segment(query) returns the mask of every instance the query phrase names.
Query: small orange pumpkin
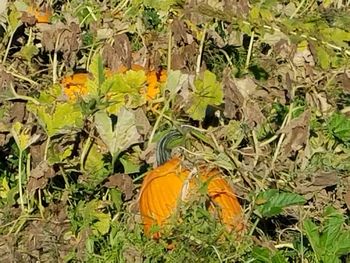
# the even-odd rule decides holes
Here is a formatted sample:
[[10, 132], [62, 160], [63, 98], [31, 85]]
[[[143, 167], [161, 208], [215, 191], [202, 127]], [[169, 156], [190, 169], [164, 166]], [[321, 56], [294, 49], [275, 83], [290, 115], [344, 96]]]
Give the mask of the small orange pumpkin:
[[49, 23], [52, 16], [52, 10], [46, 7], [43, 9], [39, 9], [38, 7], [34, 6], [29, 6], [26, 11], [26, 12], [35, 17], [36, 21], [36, 23]]
[[[190, 176], [190, 171], [181, 167], [181, 162], [179, 158], [173, 158], [155, 169], [147, 173], [141, 186], [139, 203], [141, 216], [143, 221], [145, 234], [149, 236], [152, 225], [163, 226], [169, 218], [174, 212], [177, 206], [177, 202], [180, 200], [185, 181]], [[243, 230], [242, 215], [242, 210], [237, 198], [233, 190], [222, 176], [219, 170], [213, 169], [207, 171], [201, 168], [198, 179], [202, 183], [208, 182], [208, 196], [213, 204], [209, 207], [209, 211], [214, 212], [217, 206], [219, 209], [219, 216], [223, 224], [225, 224], [228, 230], [236, 229], [238, 231]], [[190, 192], [197, 186], [195, 180], [190, 180], [189, 186]], [[153, 237], [160, 238], [160, 233], [155, 233]]]
[[65, 77], [62, 79], [61, 84], [63, 87], [64, 92], [70, 101], [76, 101], [77, 97], [85, 95], [87, 92], [87, 85], [86, 85], [88, 78], [88, 73], [75, 73], [75, 74]]

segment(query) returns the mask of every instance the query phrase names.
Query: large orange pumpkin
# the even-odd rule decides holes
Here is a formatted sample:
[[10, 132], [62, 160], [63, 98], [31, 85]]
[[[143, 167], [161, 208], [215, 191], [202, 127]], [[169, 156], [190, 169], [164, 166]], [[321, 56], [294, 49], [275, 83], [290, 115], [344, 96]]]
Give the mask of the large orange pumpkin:
[[[139, 206], [144, 226], [145, 235], [149, 235], [152, 225], [163, 226], [169, 218], [174, 212], [177, 206], [178, 202], [182, 197], [182, 193], [184, 185], [190, 174], [189, 170], [182, 167], [181, 162], [179, 158], [173, 158], [155, 169], [147, 173], [141, 186]], [[225, 224], [228, 230], [236, 229], [238, 231], [243, 228], [242, 215], [242, 210], [240, 205], [233, 190], [228, 183], [222, 176], [219, 170], [215, 169], [200, 169], [197, 182], [204, 183], [208, 183], [208, 195], [212, 203], [208, 210], [212, 212], [218, 211], [219, 216], [223, 224]], [[189, 181], [189, 194], [198, 185], [194, 179]], [[159, 238], [160, 234], [155, 232], [153, 238]]]

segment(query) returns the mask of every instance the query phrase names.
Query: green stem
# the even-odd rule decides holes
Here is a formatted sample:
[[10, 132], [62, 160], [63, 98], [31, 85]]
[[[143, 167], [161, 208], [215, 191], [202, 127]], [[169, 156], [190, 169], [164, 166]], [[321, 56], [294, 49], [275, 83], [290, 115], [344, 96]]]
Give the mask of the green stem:
[[4, 57], [3, 58], [3, 64], [5, 63], [8, 56], [9, 51], [13, 40], [14, 35], [17, 29], [17, 26], [12, 33], [9, 40], [5, 53]]
[[14, 98], [8, 98], [5, 100], [12, 100], [16, 99], [16, 100], [20, 99], [18, 100], [30, 101], [34, 103], [35, 105], [39, 105], [40, 104], [37, 100], [33, 98], [28, 96], [22, 95], [17, 94], [17, 93], [14, 88], [12, 82], [10, 85], [10, 89], [14, 96]]
[[259, 222], [260, 222], [260, 218], [257, 218], [254, 223], [249, 233], [249, 236], [251, 236], [256, 228]]
[[[27, 157], [26, 166], [26, 170], [27, 180], [28, 182], [30, 178], [31, 164], [31, 154], [29, 153]], [[31, 207], [31, 202], [29, 201], [31, 201], [28, 194], [28, 192], [27, 190], [26, 196], [28, 201], [27, 202], [27, 210], [30, 214], [31, 209], [32, 205]]]
[[253, 46], [255, 34], [255, 31], [252, 31], [249, 45], [246, 61], [245, 68], [245, 70], [247, 70], [249, 66], [251, 58]]
[[83, 147], [80, 160], [80, 167], [81, 171], [84, 171], [84, 166], [86, 157], [92, 143], [92, 142], [91, 138], [90, 133]]
[[18, 178], [19, 195], [20, 197], [20, 205], [23, 213], [24, 209], [24, 201], [23, 197], [22, 180], [22, 161], [23, 153], [20, 149], [19, 154], [19, 161]]

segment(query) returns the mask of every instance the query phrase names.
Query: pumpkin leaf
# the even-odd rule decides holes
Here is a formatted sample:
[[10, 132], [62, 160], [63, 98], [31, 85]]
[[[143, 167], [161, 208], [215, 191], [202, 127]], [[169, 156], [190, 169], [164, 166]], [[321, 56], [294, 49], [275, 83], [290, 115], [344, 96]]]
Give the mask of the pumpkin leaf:
[[105, 213], [101, 212], [101, 208], [105, 206], [102, 201], [98, 200], [93, 200], [87, 203], [83, 202], [79, 202], [78, 206], [77, 207], [77, 214], [82, 217], [84, 222], [85, 226], [91, 226], [93, 234], [96, 235], [103, 235], [107, 233], [108, 233], [110, 227], [111, 217], [109, 213]]
[[95, 98], [95, 99], [100, 97], [101, 93], [102, 84], [103, 84], [105, 80], [105, 76], [102, 58], [99, 54], [95, 56], [94, 56], [91, 63], [89, 67], [89, 71], [92, 75], [93, 77], [92, 79], [88, 79], [87, 84], [87, 91], [88, 97]]
[[286, 263], [287, 261], [283, 255], [278, 251], [272, 251], [267, 248], [263, 247], [254, 247], [252, 253], [252, 254], [254, 258], [257, 262], [268, 263]]
[[11, 10], [8, 16], [9, 30], [12, 33], [14, 33], [16, 30], [21, 24], [22, 23], [20, 17], [21, 17], [21, 13], [19, 12], [15, 6], [11, 6], [10, 9]]
[[154, 8], [154, 9], [163, 11], [167, 11], [172, 7], [170, 6], [174, 5], [178, 4], [182, 2], [182, 0], [143, 0], [144, 5], [150, 7]]
[[31, 136], [31, 130], [23, 126], [20, 122], [16, 122], [12, 127], [11, 129], [11, 133], [20, 151], [22, 152], [39, 139], [40, 135], [38, 134]]
[[28, 61], [31, 61], [32, 58], [39, 53], [39, 49], [34, 45], [26, 45], [21, 48], [21, 50], [15, 55], [18, 55], [22, 57]]
[[88, 185], [93, 188], [95, 187], [105, 179], [109, 174], [109, 170], [108, 170], [104, 161], [104, 157], [103, 153], [99, 150], [97, 145], [94, 143], [89, 150], [85, 162], [84, 169], [84, 173], [85, 173], [87, 177], [84, 181]]
[[320, 46], [317, 46], [315, 47], [316, 51], [316, 58], [319, 65], [322, 69], [327, 69], [331, 66], [330, 65], [331, 60], [330, 62], [329, 52], [327, 52], [324, 48]]
[[191, 101], [191, 105], [187, 112], [194, 120], [203, 120], [205, 116], [206, 109], [208, 105], [220, 105], [223, 101], [223, 92], [221, 84], [216, 80], [215, 74], [207, 70], [204, 73], [202, 78], [196, 79], [194, 85], [195, 85], [195, 89], [192, 95]]
[[336, 211], [336, 209], [332, 207], [326, 207], [324, 214], [325, 221], [324, 219], [322, 226], [318, 226], [310, 219], [306, 219], [303, 225], [304, 231], [307, 237], [316, 256], [318, 261], [325, 262], [341, 262], [339, 258], [340, 256], [348, 254], [350, 250], [350, 231], [343, 231], [343, 225], [345, 220], [343, 215]]
[[136, 126], [135, 117], [134, 113], [130, 111], [123, 107], [118, 114], [118, 120], [116, 125], [114, 126], [111, 119], [106, 112], [102, 111], [98, 111], [95, 115], [95, 121], [97, 129], [103, 141], [106, 145], [113, 158], [116, 158], [120, 153], [139, 141], [140, 135], [137, 130]]
[[165, 90], [169, 91], [169, 98], [172, 99], [176, 96], [176, 95], [181, 89], [184, 84], [188, 79], [188, 75], [180, 73], [182, 72], [178, 70], [175, 71], [171, 70], [170, 70], [167, 77], [166, 85]]
[[277, 215], [283, 211], [283, 208], [293, 205], [300, 205], [305, 203], [305, 199], [301, 196], [297, 194], [293, 193], [284, 192], [280, 192], [276, 189], [271, 189], [259, 194], [257, 198], [256, 203], [258, 204], [257, 208], [257, 212], [263, 217], [271, 217]]
[[64, 103], [58, 103], [54, 106], [54, 110], [50, 108], [52, 107], [40, 105], [35, 107], [34, 109], [39, 119], [39, 121], [46, 131], [48, 136], [51, 137], [55, 135], [67, 133], [71, 132], [75, 129], [79, 129], [83, 127], [84, 122], [83, 120], [83, 116], [80, 109], [78, 105], [74, 104]]
[[141, 91], [146, 81], [146, 76], [144, 71], [137, 71], [129, 70], [124, 74], [118, 73], [111, 76], [106, 79], [101, 88], [103, 95], [106, 95], [106, 100], [108, 104], [107, 111], [108, 113], [117, 115], [120, 109], [124, 106], [128, 108], [136, 108], [146, 103], [145, 97], [141, 95]]
[[328, 129], [334, 137], [344, 142], [349, 142], [350, 140], [350, 120], [348, 117], [341, 113], [334, 113], [330, 118], [329, 122], [328, 123]]

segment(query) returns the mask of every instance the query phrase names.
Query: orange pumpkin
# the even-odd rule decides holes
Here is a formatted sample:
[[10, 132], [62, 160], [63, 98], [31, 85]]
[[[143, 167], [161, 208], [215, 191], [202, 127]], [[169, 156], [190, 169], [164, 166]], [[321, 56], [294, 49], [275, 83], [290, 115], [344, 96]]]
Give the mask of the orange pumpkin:
[[88, 73], [76, 73], [74, 74], [66, 77], [62, 79], [61, 84], [63, 87], [64, 92], [70, 101], [75, 101], [79, 95], [80, 96], [85, 95], [87, 92], [87, 85], [86, 85], [88, 78]]
[[[163, 225], [176, 208], [177, 203], [183, 184], [190, 171], [182, 169], [180, 159], [174, 158], [164, 164], [149, 172], [144, 179], [140, 192], [140, 209], [146, 235], [149, 235], [150, 229], [152, 225]], [[156, 233], [154, 237], [156, 238], [160, 235]]]
[[[169, 218], [174, 212], [181, 197], [185, 182], [191, 172], [181, 166], [181, 162], [179, 158], [173, 158], [155, 169], [147, 173], [142, 184], [140, 194], [140, 199], [139, 203], [141, 216], [143, 221], [145, 234], [149, 236], [151, 226], [156, 225], [160, 226], [164, 225]], [[219, 211], [219, 216], [223, 224], [225, 224], [228, 230], [236, 229], [238, 231], [243, 229], [242, 216], [242, 209], [232, 189], [227, 182], [222, 176], [219, 170], [215, 169], [207, 170], [201, 168], [198, 179], [200, 183], [208, 183], [208, 195], [212, 203], [208, 210], [214, 213], [217, 207]], [[199, 185], [192, 179], [189, 184], [189, 193]], [[155, 233], [153, 237], [160, 238], [160, 233]]]
[[[79, 95], [85, 95], [87, 91], [86, 83], [88, 79], [88, 73], [76, 73], [72, 75], [66, 77], [60, 82], [64, 87], [64, 93], [68, 96], [69, 100], [75, 101]], [[155, 99], [160, 92], [160, 84], [166, 82], [167, 75], [165, 70], [160, 70], [159, 74], [155, 71], [146, 71], [147, 81], [147, 86], [144, 92], [141, 92], [144, 97], [145, 95], [146, 101], [151, 101]], [[137, 71], [146, 70], [142, 66], [135, 64], [131, 65], [131, 70]], [[124, 73], [129, 69], [122, 65], [117, 71], [117, 73]], [[105, 70], [105, 75], [110, 78], [114, 72], [107, 68]]]
[[26, 11], [26, 12], [35, 17], [36, 21], [36, 23], [49, 23], [52, 16], [52, 11], [48, 8], [46, 6], [46, 8], [42, 10], [35, 6], [29, 6]]
[[[228, 230], [236, 229], [238, 231], [242, 230], [244, 226], [242, 220], [242, 210], [237, 198], [232, 188], [228, 183], [222, 176], [221, 172], [217, 169], [213, 169], [208, 173], [202, 173], [202, 178], [208, 180], [209, 180], [208, 189], [208, 195], [215, 206], [219, 208], [219, 215], [221, 220], [223, 224], [225, 224]], [[215, 211], [215, 207], [212, 206], [208, 209], [213, 212]]]

